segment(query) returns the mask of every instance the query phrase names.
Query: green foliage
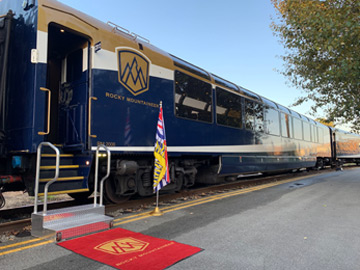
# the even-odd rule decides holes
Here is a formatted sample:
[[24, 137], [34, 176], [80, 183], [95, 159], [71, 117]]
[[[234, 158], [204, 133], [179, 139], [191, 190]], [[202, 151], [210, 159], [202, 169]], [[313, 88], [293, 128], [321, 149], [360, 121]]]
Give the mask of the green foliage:
[[360, 130], [360, 0], [271, 0], [278, 13], [278, 20], [272, 24], [272, 28], [286, 49], [286, 53], [282, 57], [285, 63], [285, 69], [282, 73], [287, 77], [293, 85], [303, 89], [306, 95], [299, 98], [294, 105], [298, 105], [308, 100], [313, 100], [315, 104], [312, 108], [313, 113], [320, 107], [327, 113], [327, 118], [331, 121], [336, 121], [342, 123], [351, 123], [353, 130]]

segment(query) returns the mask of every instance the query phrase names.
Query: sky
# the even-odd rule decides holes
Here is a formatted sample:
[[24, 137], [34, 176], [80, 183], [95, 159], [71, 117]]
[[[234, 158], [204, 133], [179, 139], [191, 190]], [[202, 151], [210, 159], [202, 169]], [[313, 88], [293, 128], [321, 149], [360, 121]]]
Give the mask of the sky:
[[[58, 0], [68, 5], [104, 22], [110, 21], [150, 40], [151, 44], [225, 79], [259, 94], [282, 105], [289, 107], [295, 101], [297, 97], [305, 95], [301, 90], [290, 85], [287, 79], [276, 70], [284, 70], [280, 56], [284, 54], [284, 49], [278, 38], [273, 33], [270, 27], [272, 20], [276, 18], [276, 12], [270, 0], [183, 0], [179, 1], [169, 0], [101, 0]], [[314, 119], [310, 114], [310, 103], [290, 108]], [[315, 117], [323, 117], [321, 114]]]

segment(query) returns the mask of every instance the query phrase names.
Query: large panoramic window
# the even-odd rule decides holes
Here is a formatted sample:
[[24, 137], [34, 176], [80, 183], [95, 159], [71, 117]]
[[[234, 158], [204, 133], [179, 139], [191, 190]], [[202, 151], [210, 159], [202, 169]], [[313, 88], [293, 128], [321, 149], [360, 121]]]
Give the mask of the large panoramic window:
[[254, 104], [254, 108], [255, 124], [255, 131], [260, 132], [264, 132], [264, 116], [263, 105], [255, 102]]
[[285, 113], [281, 113], [281, 133], [282, 137], [286, 137], [291, 138], [293, 137], [293, 132], [292, 117]]
[[175, 112], [176, 116], [199, 121], [207, 122], [212, 123], [212, 88], [211, 84], [205, 82], [188, 75], [179, 71], [175, 71]]
[[217, 124], [237, 128], [242, 128], [242, 111], [241, 96], [237, 95], [218, 87], [216, 89], [216, 108]]
[[266, 133], [279, 136], [280, 134], [280, 122], [279, 113], [277, 110], [270, 108], [266, 108], [265, 111], [265, 117], [266, 129]]
[[245, 128], [251, 130], [255, 130], [255, 114], [254, 110], [255, 104], [253, 101], [245, 99]]
[[293, 118], [294, 130], [294, 137], [295, 139], [299, 139], [302, 140], [303, 138], [302, 126], [302, 122], [301, 120], [297, 118]]
[[303, 128], [304, 140], [307, 141], [311, 141], [311, 135], [310, 124], [305, 122], [303, 122]]

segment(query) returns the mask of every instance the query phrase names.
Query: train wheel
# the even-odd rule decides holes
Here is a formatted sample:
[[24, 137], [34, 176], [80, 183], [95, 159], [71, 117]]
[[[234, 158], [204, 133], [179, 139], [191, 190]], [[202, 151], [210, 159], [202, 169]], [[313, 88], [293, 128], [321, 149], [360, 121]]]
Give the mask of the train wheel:
[[119, 204], [125, 202], [129, 200], [130, 196], [127, 196], [116, 194], [116, 188], [117, 190], [116, 183], [111, 179], [107, 179], [109, 180], [105, 180], [104, 185], [104, 196], [106, 200], [110, 203]]

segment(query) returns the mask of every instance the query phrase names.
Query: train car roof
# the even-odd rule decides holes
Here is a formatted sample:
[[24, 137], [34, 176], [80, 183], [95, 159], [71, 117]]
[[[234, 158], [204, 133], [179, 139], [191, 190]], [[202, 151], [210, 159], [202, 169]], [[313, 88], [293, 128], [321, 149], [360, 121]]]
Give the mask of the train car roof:
[[[209, 81], [213, 81], [218, 85], [237, 92], [246, 97], [261, 102], [270, 107], [274, 108], [313, 124], [324, 125], [311, 119], [275, 102], [268, 99], [257, 94], [256, 93], [211, 73], [193, 64], [166, 52], [151, 44], [149, 40], [128, 30], [123, 28], [112, 22], [105, 23], [86, 14], [62, 3], [56, 0], [38, 0], [39, 5], [43, 8], [63, 13], [69, 15], [86, 24], [96, 33], [100, 30], [103, 32], [109, 32], [126, 38], [131, 44], [140, 44], [159, 56], [157, 58], [161, 55], [161, 57], [156, 64], [158, 64], [174, 68], [178, 67], [199, 77]], [[102, 34], [98, 34], [101, 41]], [[91, 42], [96, 42], [99, 40], [95, 40]], [[44, 23], [41, 27], [45, 27]], [[346, 132], [344, 131], [339, 131], [340, 132]]]

